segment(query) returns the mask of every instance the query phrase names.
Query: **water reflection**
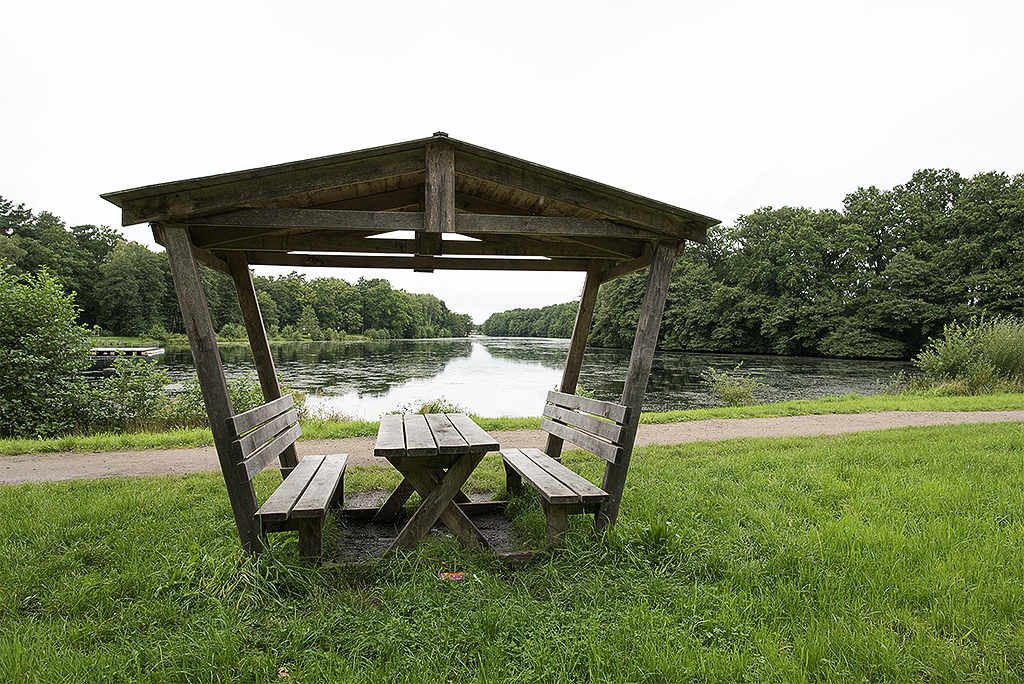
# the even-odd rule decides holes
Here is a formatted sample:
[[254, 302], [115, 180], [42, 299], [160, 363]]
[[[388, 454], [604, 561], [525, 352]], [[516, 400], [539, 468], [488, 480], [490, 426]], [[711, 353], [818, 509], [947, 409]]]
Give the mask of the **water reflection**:
[[[313, 405], [326, 407], [357, 418], [374, 419], [403, 405], [413, 405], [442, 396], [477, 414], [487, 416], [538, 416], [546, 392], [558, 385], [568, 350], [568, 340], [478, 337], [444, 340], [367, 342], [354, 344], [319, 342], [276, 344], [272, 347], [278, 372], [286, 382], [308, 392]], [[707, 367], [726, 372], [743, 362], [742, 370], [766, 385], [762, 395], [767, 402], [857, 393], [871, 394], [893, 375], [911, 367], [906, 363], [763, 356], [659, 352], [655, 355], [644, 410], [671, 410], [712, 406], [709, 389], [700, 376]], [[590, 349], [585, 356], [580, 382], [599, 399], [619, 401], [631, 351], [627, 350]], [[254, 371], [251, 353], [245, 345], [225, 345], [219, 348], [229, 380]], [[168, 349], [160, 361], [177, 387], [194, 373], [190, 352], [185, 349]]]

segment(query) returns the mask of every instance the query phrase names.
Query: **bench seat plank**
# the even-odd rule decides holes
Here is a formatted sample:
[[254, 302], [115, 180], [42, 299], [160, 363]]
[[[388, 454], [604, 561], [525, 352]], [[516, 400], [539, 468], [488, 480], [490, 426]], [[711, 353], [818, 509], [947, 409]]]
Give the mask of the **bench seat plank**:
[[605, 500], [608, 494], [602, 489], [564, 465], [548, 456], [539, 449], [529, 448], [521, 450], [523, 454], [542, 467], [546, 471], [577, 494], [582, 503], [597, 503]]
[[323, 457], [321, 465], [292, 510], [291, 515], [296, 518], [304, 518], [319, 517], [325, 514], [335, 497], [341, 478], [346, 466], [348, 454], [336, 454]]
[[500, 452], [504, 462], [510, 466], [533, 485], [547, 502], [558, 504], [578, 503], [581, 501], [580, 496], [568, 486], [549, 472], [534, 459], [526, 455], [523, 449], [507, 449]]
[[257, 516], [266, 521], [279, 521], [288, 519], [298, 499], [306, 489], [324, 460], [325, 456], [305, 456], [291, 473], [268, 498], [258, 512]]

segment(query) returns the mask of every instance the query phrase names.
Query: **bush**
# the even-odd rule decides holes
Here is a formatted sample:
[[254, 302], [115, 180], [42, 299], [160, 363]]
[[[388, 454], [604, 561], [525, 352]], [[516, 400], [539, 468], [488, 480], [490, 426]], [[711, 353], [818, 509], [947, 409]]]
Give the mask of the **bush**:
[[82, 372], [87, 366], [91, 335], [89, 329], [76, 323], [78, 312], [71, 298], [45, 269], [35, 274], [28, 273], [15, 275], [10, 265], [0, 260], [0, 436], [46, 437], [68, 432], [74, 427], [79, 412], [86, 400], [87, 384]]
[[114, 372], [112, 376], [103, 378], [90, 389], [88, 402], [83, 412], [89, 431], [137, 431], [158, 425], [164, 420], [169, 404], [169, 399], [165, 390], [168, 381], [166, 372], [150, 359], [120, 355], [114, 362]]
[[711, 386], [711, 394], [717, 404], [725, 406], [742, 406], [753, 405], [761, 403], [755, 394], [766, 386], [749, 375], [740, 376], [739, 371], [743, 364], [742, 362], [731, 371], [722, 372], [710, 367], [703, 371], [701, 375]]
[[944, 327], [942, 338], [931, 340], [924, 350], [913, 360], [923, 374], [914, 388], [938, 390], [943, 393], [973, 395], [990, 393], [1019, 391], [1024, 384], [1024, 321], [1007, 317], [988, 320], [978, 319], [967, 325], [953, 324]]
[[[185, 383], [183, 391], [170, 402], [166, 414], [166, 420], [170, 427], [186, 428], [207, 427], [209, 423], [198, 377], [193, 377]], [[257, 378], [253, 377], [251, 372], [242, 377], [228, 382], [228, 389], [234, 413], [241, 413], [257, 407], [264, 403], [262, 388]], [[305, 415], [305, 394], [282, 386], [282, 391], [286, 394], [290, 392], [295, 400], [300, 419]]]

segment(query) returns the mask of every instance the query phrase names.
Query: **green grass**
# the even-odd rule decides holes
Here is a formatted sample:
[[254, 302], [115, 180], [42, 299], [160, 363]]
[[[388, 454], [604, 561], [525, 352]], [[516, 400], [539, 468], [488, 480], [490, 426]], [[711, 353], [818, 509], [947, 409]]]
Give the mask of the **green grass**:
[[[984, 411], [1024, 409], [1024, 394], [1003, 394], [959, 397], [900, 394], [895, 395], [827, 397], [819, 400], [807, 400], [758, 405], [642, 414], [641, 423], [653, 424], [712, 419], [879, 412], [886, 411]], [[48, 439], [0, 439], [0, 456], [32, 453], [93, 452], [210, 446], [214, 443], [209, 429], [190, 429], [159, 433], [101, 434], [88, 436], [72, 435]], [[376, 435], [379, 423], [374, 421], [328, 421], [314, 420], [303, 425], [303, 440], [333, 439]], [[477, 423], [487, 431], [539, 429], [540, 418], [476, 418]]]
[[[314, 567], [299, 560], [293, 534], [275, 535], [270, 552], [257, 560], [241, 555], [221, 477], [214, 474], [0, 486], [0, 680], [16, 682], [278, 681], [278, 668], [287, 667], [292, 682], [530, 682], [845, 681], [1016, 682], [1024, 676], [1024, 428], [1018, 423], [902, 429], [815, 438], [748, 439], [643, 448], [634, 456], [618, 526], [601, 540], [591, 540], [589, 520], [574, 515], [566, 545], [525, 569], [509, 569], [490, 556], [443, 540], [422, 545], [411, 554], [375, 565]], [[354, 468], [345, 480], [348, 492], [394, 486], [398, 476], [384, 469]], [[544, 536], [538, 501], [528, 496], [515, 503], [517, 525], [534, 545]], [[474, 488], [501, 488], [500, 463], [491, 455], [471, 481]], [[566, 458], [571, 467], [599, 482], [600, 461], [573, 451]], [[466, 582], [440, 582], [437, 572], [467, 571]], [[258, 479], [258, 490], [265, 495], [279, 476], [269, 472]]]

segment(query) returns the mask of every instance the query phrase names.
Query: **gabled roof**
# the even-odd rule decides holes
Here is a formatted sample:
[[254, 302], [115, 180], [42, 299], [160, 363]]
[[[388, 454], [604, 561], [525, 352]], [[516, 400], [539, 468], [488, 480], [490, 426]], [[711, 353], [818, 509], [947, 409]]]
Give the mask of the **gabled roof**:
[[[187, 225], [193, 243], [208, 262], [222, 260], [227, 251], [244, 251], [249, 264], [406, 267], [422, 270], [456, 268], [527, 270], [585, 270], [591, 259], [605, 260], [609, 268], [646, 257], [660, 240], [705, 242], [707, 229], [720, 221], [573, 175], [465, 143], [439, 133], [430, 138], [296, 162], [109, 193], [101, 196], [121, 208], [123, 225], [151, 222], [159, 239], [159, 224]], [[395, 231], [413, 231], [413, 236], [378, 237]]]

